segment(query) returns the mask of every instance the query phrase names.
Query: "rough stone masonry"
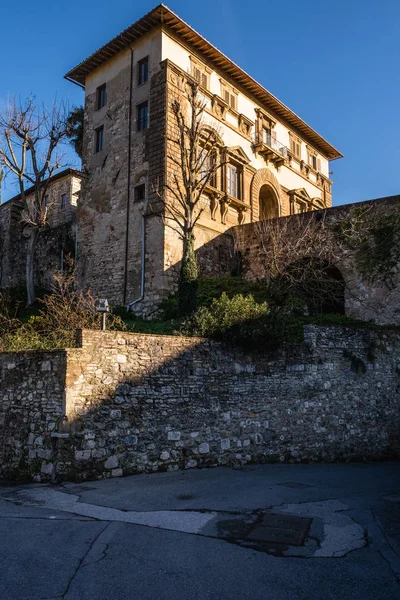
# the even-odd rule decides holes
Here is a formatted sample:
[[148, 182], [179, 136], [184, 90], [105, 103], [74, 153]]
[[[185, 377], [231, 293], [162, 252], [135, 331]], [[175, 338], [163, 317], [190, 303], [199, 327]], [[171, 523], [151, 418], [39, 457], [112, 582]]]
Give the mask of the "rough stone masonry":
[[299, 462], [380, 459], [400, 456], [400, 333], [395, 329], [347, 328], [306, 326], [304, 346], [273, 356], [245, 354], [237, 349], [204, 339], [92, 331], [81, 331], [81, 348], [51, 352], [6, 353], [0, 355], [0, 477], [85, 480], [142, 472], [222, 465], [240, 465], [251, 462]]

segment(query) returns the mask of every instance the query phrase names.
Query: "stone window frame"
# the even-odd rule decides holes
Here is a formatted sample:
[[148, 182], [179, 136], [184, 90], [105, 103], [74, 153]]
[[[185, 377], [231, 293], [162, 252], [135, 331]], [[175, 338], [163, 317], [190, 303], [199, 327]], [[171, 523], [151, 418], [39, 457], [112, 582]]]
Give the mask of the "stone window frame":
[[256, 143], [263, 141], [263, 130], [265, 129], [269, 130], [272, 138], [276, 139], [276, 134], [275, 127], [277, 123], [274, 118], [261, 108], [255, 108], [256, 116], [255, 128], [256, 136]]
[[221, 78], [220, 81], [221, 97], [227, 106], [229, 110], [236, 114], [238, 113], [238, 100], [239, 94], [236, 88]]
[[[289, 139], [290, 151], [293, 157], [297, 159], [297, 160], [301, 160], [302, 141], [301, 138], [294, 134], [293, 132], [289, 131]], [[295, 151], [297, 147], [298, 151]]]
[[[190, 72], [191, 76], [200, 86], [202, 88], [206, 90], [210, 90], [210, 81], [211, 69], [208, 67], [196, 57], [192, 55], [189, 56], [190, 62]], [[199, 73], [199, 75], [196, 74]]]
[[[209, 156], [214, 165], [220, 165], [222, 156], [225, 146], [220, 136], [213, 126], [204, 124], [200, 133], [200, 141], [198, 149], [198, 152], [202, 153], [206, 148], [208, 138], [208, 133], [211, 129], [215, 137], [215, 141], [212, 146], [212, 151]], [[210, 194], [220, 196], [222, 192], [223, 185], [222, 180], [223, 179], [222, 172], [222, 167], [218, 166], [214, 171], [204, 191], [208, 195]]]
[[[224, 147], [222, 152], [223, 162], [222, 191], [234, 200], [238, 200], [244, 203], [244, 173], [245, 169], [248, 164], [248, 161], [238, 155], [232, 148]], [[230, 166], [236, 167], [238, 175], [238, 194], [236, 197], [229, 194], [228, 187], [228, 167]]]
[[307, 163], [310, 168], [315, 172], [320, 172], [321, 170], [321, 161], [317, 152], [317, 151], [308, 145], [306, 146], [307, 150]]

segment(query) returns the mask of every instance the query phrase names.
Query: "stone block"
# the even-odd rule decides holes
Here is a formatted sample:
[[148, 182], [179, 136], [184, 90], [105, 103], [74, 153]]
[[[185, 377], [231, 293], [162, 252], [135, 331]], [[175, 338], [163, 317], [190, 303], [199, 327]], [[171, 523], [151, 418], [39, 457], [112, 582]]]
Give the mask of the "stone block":
[[112, 455], [106, 460], [104, 464], [104, 468], [109, 470], [117, 468], [119, 463], [118, 457], [116, 455]]

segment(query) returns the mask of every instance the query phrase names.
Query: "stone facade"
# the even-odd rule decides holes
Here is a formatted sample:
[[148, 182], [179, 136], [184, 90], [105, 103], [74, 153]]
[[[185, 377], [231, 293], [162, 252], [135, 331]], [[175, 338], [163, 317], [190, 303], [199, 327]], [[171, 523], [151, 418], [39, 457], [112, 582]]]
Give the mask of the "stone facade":
[[[400, 265], [396, 256], [400, 253], [396, 251], [390, 259], [396, 261], [396, 264], [390, 264], [390, 279], [386, 281], [376, 278], [376, 270], [380, 266], [376, 257], [375, 270], [359, 269], [357, 250], [349, 245], [340, 243], [331, 234], [329, 241], [335, 268], [339, 273], [344, 282], [344, 311], [346, 316], [364, 321], [371, 321], [383, 325], [389, 324], [400, 325]], [[325, 211], [288, 217], [285, 233], [295, 239], [301, 234], [303, 221], [305, 228], [312, 218], [324, 220], [328, 227], [333, 227], [357, 218], [361, 211], [365, 211], [366, 218], [377, 227], [380, 218], [385, 217], [389, 223], [392, 217], [398, 219], [400, 204], [400, 195], [376, 200], [331, 208]], [[243, 277], [251, 281], [264, 280], [266, 255], [261, 240], [262, 235], [256, 222], [231, 229], [232, 237], [224, 236], [224, 254], [231, 257], [231, 265], [234, 266], [235, 254], [239, 252]], [[321, 255], [321, 247], [315, 247], [315, 259]], [[398, 246], [398, 230], [392, 243]], [[383, 235], [388, 238], [392, 233], [383, 229]], [[283, 236], [280, 243], [285, 247], [285, 240]]]
[[[287, 108], [164, 6], [161, 5], [69, 73], [67, 77], [85, 87], [85, 114], [83, 168], [86, 173], [78, 215], [79, 237], [79, 276], [81, 285], [108, 299], [114, 305], [131, 305], [134, 310], [148, 315], [175, 289], [181, 256], [181, 242], [177, 233], [163, 223], [158, 193], [166, 182], [171, 184], [176, 166], [171, 158], [177, 153], [176, 132], [170, 107], [175, 98], [184, 102], [186, 81], [194, 78], [200, 82], [200, 92], [205, 104], [204, 125], [218, 132], [220, 143], [217, 150], [225, 165], [217, 171], [215, 187], [205, 193], [202, 202], [204, 210], [196, 231], [196, 245], [198, 249], [224, 233], [233, 226], [271, 216], [281, 216], [330, 206], [332, 202], [329, 160], [340, 157], [340, 153]], [[233, 165], [237, 174], [237, 193], [229, 189], [226, 163]], [[206, 272], [211, 272], [209, 259]]]
[[[75, 258], [77, 229], [75, 219], [75, 214], [80, 192], [81, 173], [70, 168], [54, 176], [51, 181], [48, 188], [48, 205], [49, 209], [48, 226], [40, 234], [35, 253], [35, 283], [39, 288], [50, 289], [52, 278], [52, 272], [63, 268], [64, 259], [68, 253]], [[25, 285], [26, 277], [25, 273], [27, 240], [24, 234], [24, 229], [21, 219], [22, 204], [18, 195], [0, 206], [0, 289]]]
[[192, 338], [140, 335], [116, 332], [81, 332], [81, 348], [50, 353], [35, 352], [0, 355], [0, 453], [0, 476], [50, 479], [54, 477], [80, 480], [170, 469], [223, 465], [240, 465], [252, 462], [300, 462], [380, 459], [400, 456], [399, 400], [400, 336], [398, 330], [306, 326], [304, 346], [275, 356], [249, 355], [215, 342]]

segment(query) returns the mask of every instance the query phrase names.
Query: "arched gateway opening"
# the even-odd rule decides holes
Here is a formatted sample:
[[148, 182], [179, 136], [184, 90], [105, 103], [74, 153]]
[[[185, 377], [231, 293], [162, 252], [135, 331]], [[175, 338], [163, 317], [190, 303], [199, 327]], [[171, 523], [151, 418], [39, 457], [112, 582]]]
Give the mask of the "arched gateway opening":
[[276, 194], [274, 190], [270, 185], [266, 184], [260, 188], [259, 197], [259, 216], [260, 220], [271, 219], [279, 217], [279, 202]]

